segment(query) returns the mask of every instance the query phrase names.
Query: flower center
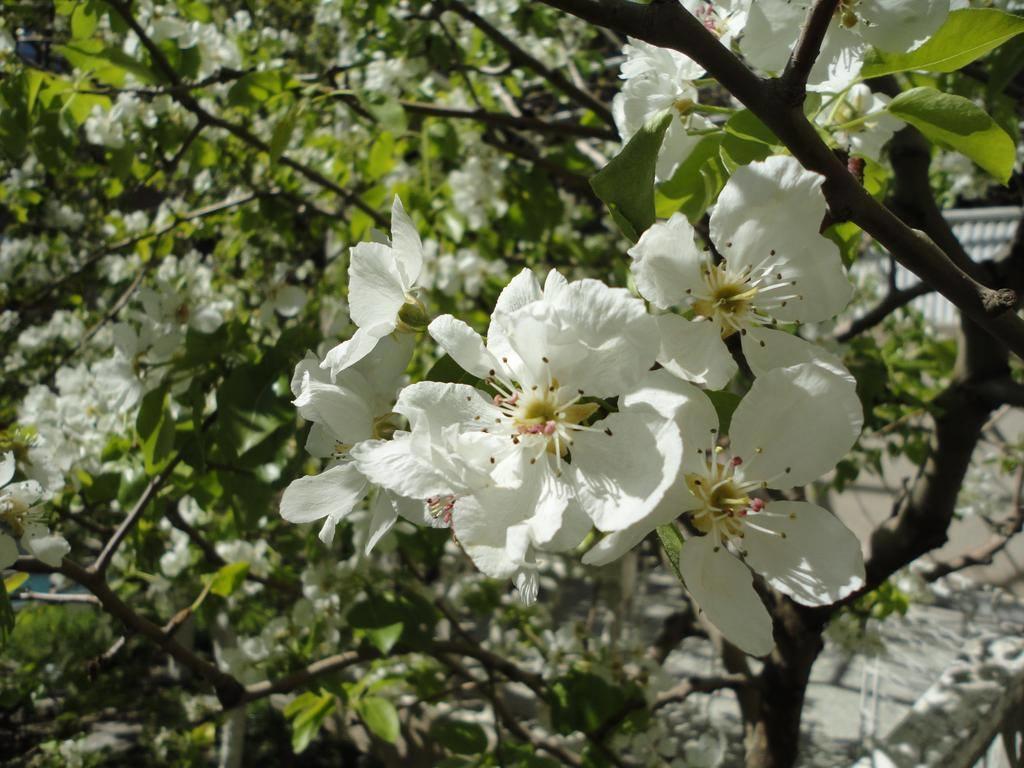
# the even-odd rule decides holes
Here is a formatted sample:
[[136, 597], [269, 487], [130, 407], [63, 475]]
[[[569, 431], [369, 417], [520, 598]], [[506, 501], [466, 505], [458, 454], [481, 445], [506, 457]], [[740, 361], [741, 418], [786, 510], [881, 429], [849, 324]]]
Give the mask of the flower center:
[[433, 519], [435, 527], [450, 527], [456, 499], [455, 495], [444, 495], [442, 496], [436, 496], [426, 499], [427, 510]]
[[7, 528], [15, 538], [19, 538], [24, 534], [27, 527], [38, 515], [34, 514], [32, 508], [16, 496], [7, 495], [0, 498], [0, 524]]
[[748, 515], [762, 513], [766, 506], [762, 499], [751, 497], [750, 493], [755, 489], [761, 487], [761, 483], [744, 481], [735, 475], [735, 471], [742, 463], [741, 457], [733, 457], [724, 463], [719, 461], [722, 448], [715, 448], [706, 457], [706, 471], [702, 473], [692, 473], [685, 476], [686, 485], [699, 502], [699, 507], [689, 513], [689, 522], [700, 534], [713, 536], [718, 548], [731, 541], [742, 554], [742, 548], [739, 543], [745, 536]]
[[854, 27], [858, 23], [859, 19], [854, 9], [860, 0], [841, 0], [835, 11], [835, 17], [838, 17], [843, 27], [850, 29]]
[[499, 380], [492, 377], [485, 381], [499, 391], [492, 398], [501, 415], [495, 420], [495, 425], [486, 427], [483, 431], [494, 431], [508, 435], [513, 443], [532, 454], [530, 460], [531, 465], [547, 453], [554, 456], [558, 464], [569, 455], [573, 441], [573, 433], [581, 431], [602, 431], [610, 435], [610, 430], [603, 430], [584, 424], [599, 408], [599, 404], [592, 402], [583, 403], [584, 392], [559, 385], [557, 379], [549, 377], [547, 385], [534, 384], [527, 386]]
[[708, 265], [703, 268], [703, 274], [706, 290], [704, 294], [696, 297], [693, 307], [696, 314], [713, 320], [720, 326], [722, 337], [727, 338], [747, 324], [746, 320], [750, 310], [752, 301], [758, 292], [758, 288], [752, 285], [747, 274], [731, 272], [725, 262], [718, 265]]

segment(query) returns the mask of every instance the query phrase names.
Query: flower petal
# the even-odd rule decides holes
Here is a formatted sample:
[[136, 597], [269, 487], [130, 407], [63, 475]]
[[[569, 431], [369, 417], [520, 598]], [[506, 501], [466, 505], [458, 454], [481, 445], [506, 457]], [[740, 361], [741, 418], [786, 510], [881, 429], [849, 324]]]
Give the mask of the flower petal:
[[652, 407], [665, 417], [676, 421], [683, 443], [683, 472], [705, 472], [705, 458], [696, 449], [709, 450], [716, 440], [719, 421], [713, 403], [703, 391], [663, 370], [648, 372], [640, 387], [624, 396], [620, 401], [623, 407], [646, 404]]
[[802, 364], [787, 368], [775, 369], [757, 378], [734, 412], [730, 432], [732, 452], [745, 463], [736, 471], [745, 481], [764, 481], [772, 488], [787, 488], [812, 482], [830, 470], [850, 449], [859, 434], [863, 421], [861, 403], [847, 380], [818, 365]]
[[950, 7], [948, 0], [861, 0], [856, 10], [860, 23], [857, 28], [865, 41], [881, 50], [900, 52], [907, 51], [936, 32], [946, 20]]
[[370, 506], [370, 517], [368, 523], [367, 538], [364, 549], [365, 554], [369, 554], [383, 536], [390, 531], [397, 519], [398, 514], [397, 509], [391, 496], [388, 492], [382, 490], [377, 493]]
[[648, 405], [635, 405], [613, 414], [594, 426], [607, 432], [581, 432], [575, 437], [572, 449], [572, 468], [575, 473], [579, 501], [601, 531], [622, 530], [647, 516], [660, 502], [668, 488], [676, 482], [682, 465], [682, 443], [677, 424]]
[[814, 363], [845, 379], [855, 387], [856, 381], [839, 358], [821, 347], [797, 336], [786, 332], [758, 326], [754, 326], [748, 329], [741, 342], [745, 358], [755, 376], [761, 376], [773, 369], [784, 368], [803, 363]]
[[513, 277], [500, 293], [495, 305], [495, 313], [507, 314], [542, 298], [541, 287], [534, 273], [529, 268], [525, 268]]
[[732, 269], [739, 270], [749, 267], [755, 276], [771, 266], [773, 257], [786, 257], [789, 252], [812, 248], [814, 252], [831, 253], [837, 246], [817, 232], [826, 211], [826, 202], [820, 189], [825, 177], [805, 170], [795, 158], [788, 156], [773, 156], [737, 169], [723, 188], [710, 219], [710, 237]]
[[766, 73], [780, 72], [787, 62], [791, 48], [796, 40], [804, 20], [807, 3], [791, 2], [787, 0], [758, 0], [750, 4], [749, 14], [743, 35], [740, 39], [740, 49], [748, 62]]
[[661, 502], [651, 513], [625, 529], [609, 533], [597, 542], [582, 558], [582, 562], [587, 565], [602, 566], [617, 560], [637, 545], [650, 533], [660, 526], [671, 522], [684, 512], [694, 508], [697, 500], [682, 482], [677, 482], [669, 488]]
[[394, 326], [399, 310], [405, 302], [407, 286], [399, 272], [395, 254], [391, 248], [381, 244], [363, 242], [352, 248], [349, 270], [349, 295], [350, 315], [354, 324], [360, 327], [370, 327], [390, 323]]
[[396, 324], [392, 322], [373, 326], [357, 328], [352, 337], [331, 349], [320, 364], [322, 368], [330, 370], [332, 377], [336, 377], [339, 373], [367, 357], [376, 347], [380, 339], [395, 331]]
[[22, 538], [22, 546], [40, 560], [51, 567], [60, 567], [64, 558], [70, 551], [70, 545], [63, 536], [51, 534], [44, 526], [40, 525], [30, 528]]
[[0, 487], [4, 486], [11, 481], [15, 472], [15, 458], [13, 452], [7, 452], [0, 459]]
[[[865, 578], [864, 562], [859, 540], [835, 515], [816, 505], [804, 502], [772, 501], [765, 506], [765, 513], [749, 516], [744, 543], [747, 564], [766, 578], [772, 586], [802, 604], [810, 606], [827, 605], [843, 599], [863, 586]], [[772, 533], [756, 530], [755, 525]]]
[[425, 430], [438, 436], [443, 428], [453, 424], [461, 425], [462, 429], [479, 429], [481, 424], [490, 423], [502, 414], [481, 391], [467, 384], [427, 381], [421, 381], [408, 386], [402, 390], [393, 410], [407, 418], [413, 431]]
[[303, 477], [295, 480], [286, 488], [281, 500], [280, 511], [282, 518], [293, 523], [307, 523], [329, 515], [339, 519], [348, 515], [365, 495], [367, 484], [366, 479], [353, 463], [346, 463], [326, 470], [318, 475]]
[[452, 478], [447, 478], [437, 467], [431, 456], [432, 445], [428, 435], [413, 435], [409, 433], [397, 433], [393, 440], [367, 440], [353, 447], [350, 453], [359, 469], [370, 482], [405, 497], [419, 499], [454, 493]]
[[717, 323], [704, 320], [688, 320], [672, 313], [655, 316], [660, 338], [660, 347], [657, 360], [666, 370], [683, 379], [697, 383], [714, 390], [723, 388], [735, 374], [739, 368], [722, 339], [720, 328]]
[[723, 547], [718, 546], [711, 536], [687, 538], [680, 554], [680, 570], [688, 590], [700, 606], [708, 620], [721, 631], [727, 640], [745, 652], [755, 656], [766, 656], [774, 647], [773, 630], [771, 618], [753, 587], [751, 574], [748, 568]]
[[482, 379], [488, 377], [492, 372], [502, 370], [493, 354], [485, 347], [483, 339], [465, 322], [450, 315], [443, 315], [434, 319], [428, 326], [428, 331], [431, 336], [457, 364], [470, 374]]
[[416, 283], [422, 269], [423, 257], [423, 248], [421, 240], [413, 222], [406, 212], [399, 197], [396, 195], [393, 200], [391, 224], [391, 244], [393, 255], [406, 287], [410, 287]]
[[697, 246], [693, 227], [682, 213], [676, 213], [666, 222], [655, 223], [644, 232], [637, 243], [626, 252], [634, 259], [630, 266], [639, 293], [657, 307], [664, 309], [686, 302], [688, 291], [700, 290], [704, 285], [701, 269], [708, 263], [708, 255]]

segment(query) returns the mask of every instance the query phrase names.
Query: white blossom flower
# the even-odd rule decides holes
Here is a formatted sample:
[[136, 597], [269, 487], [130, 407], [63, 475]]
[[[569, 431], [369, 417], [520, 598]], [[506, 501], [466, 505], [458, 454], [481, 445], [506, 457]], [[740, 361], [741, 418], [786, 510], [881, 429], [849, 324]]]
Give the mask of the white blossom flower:
[[[950, 0], [840, 0], [808, 82], [808, 89], [832, 92], [839, 92], [857, 79], [867, 51], [872, 46], [884, 51], [906, 52], [918, 46], [942, 26], [949, 12]], [[798, 37], [811, 2], [807, 0], [753, 0], [740, 44], [741, 52], [751, 64], [767, 72], [778, 72], [782, 70]]]
[[330, 459], [330, 466], [320, 474], [296, 479], [285, 490], [280, 507], [281, 517], [295, 524], [325, 519], [319, 537], [326, 545], [332, 543], [337, 524], [354, 513], [361, 501], [369, 494], [371, 499], [366, 551], [370, 551], [401, 514], [419, 522], [423, 519], [421, 504], [411, 503], [387, 492], [377, 492], [351, 459], [350, 453], [354, 446], [364, 441], [391, 435], [395, 428], [391, 420], [391, 406], [412, 352], [411, 339], [383, 338], [372, 354], [342, 372], [332, 381], [314, 356], [309, 356], [297, 365], [292, 382], [292, 389], [300, 415], [313, 423], [306, 444], [307, 451], [317, 457]]
[[883, 147], [898, 129], [899, 130], [906, 124], [885, 110], [891, 98], [884, 94], [874, 94], [867, 85], [859, 83], [852, 86], [818, 115], [817, 122], [824, 127], [850, 124], [833, 135], [839, 142], [847, 145], [852, 154], [876, 161], [880, 160]]
[[735, 37], [741, 33], [745, 26], [751, 0], [680, 0], [681, 5], [701, 22], [705, 28], [717, 37], [723, 46], [729, 47]]
[[398, 330], [415, 330], [426, 324], [426, 314], [422, 303], [414, 294], [423, 264], [423, 246], [415, 227], [396, 195], [392, 209], [391, 243], [360, 243], [351, 249], [351, 261], [349, 267], [349, 305], [351, 321], [358, 327], [354, 335], [331, 350], [321, 365], [335, 375], [367, 356], [382, 338]]
[[11, 451], [0, 457], [0, 570], [11, 567], [18, 558], [18, 541], [24, 550], [50, 566], [59, 567], [66, 554], [70, 551], [70, 546], [62, 536], [51, 533], [43, 521], [45, 513], [37, 505], [43, 494], [42, 487], [34, 480], [12, 483], [15, 471], [15, 457]]
[[675, 413], [686, 446], [681, 481], [645, 520], [604, 538], [584, 556], [584, 563], [603, 565], [624, 554], [652, 530], [681, 516], [688, 532], [678, 563], [686, 586], [711, 622], [732, 642], [752, 655], [766, 655], [773, 647], [771, 619], [752, 586], [751, 569], [764, 577], [770, 585], [805, 606], [826, 605], [845, 598], [864, 584], [864, 564], [858, 540], [832, 513], [812, 503], [769, 499], [763, 491], [806, 485], [830, 470], [855, 442], [862, 425], [862, 406], [843, 378], [817, 364], [802, 364], [772, 371], [758, 378], [733, 413], [727, 450], [721, 446], [716, 410], [702, 391], [663, 372], [653, 373], [646, 401], [660, 403], [665, 413]]
[[[568, 283], [556, 271], [549, 274], [543, 290], [532, 273], [525, 269], [501, 292], [485, 341], [465, 323], [446, 314], [429, 326], [430, 333], [459, 365], [494, 389], [494, 395], [466, 386], [454, 387], [422, 382], [402, 392], [404, 414], [414, 421], [411, 403], [430, 402], [416, 407], [433, 427], [424, 431], [416, 466], [402, 453], [402, 464], [381, 462], [376, 471], [360, 459], [362, 470], [401, 495], [424, 498], [447, 494], [454, 496], [451, 519], [457, 538], [483, 572], [496, 576], [514, 576], [525, 600], [536, 593], [534, 549], [558, 551], [577, 545], [593, 524], [604, 530], [624, 528], [650, 511], [678, 473], [682, 452], [675, 423], [639, 400], [594, 423], [601, 406], [597, 399], [622, 395], [636, 388], [653, 362], [657, 346], [656, 329], [639, 300], [591, 279]], [[490, 467], [495, 484], [475, 490], [442, 485], [433, 469], [452, 449], [453, 437], [442, 438], [451, 424], [476, 435], [461, 442], [463, 465]]]
[[694, 321], [670, 313], [657, 316], [661, 342], [658, 362], [676, 375], [714, 389], [724, 386], [737, 369], [724, 341], [739, 332], [744, 355], [755, 374], [794, 363], [815, 361], [843, 371], [840, 360], [798, 337], [770, 327], [778, 323], [815, 322], [830, 318], [846, 306], [852, 293], [836, 244], [817, 233], [827, 206], [820, 190], [824, 177], [804, 170], [794, 158], [776, 156], [737, 169], [723, 190], [710, 217], [710, 238], [723, 258], [720, 262], [697, 246], [693, 228], [682, 214], [674, 214], [667, 222], [653, 224], [628, 252], [633, 258], [631, 268], [639, 293], [660, 309], [681, 305], [694, 313]]
[[667, 112], [674, 112], [674, 117], [667, 127], [657, 159], [656, 176], [659, 181], [668, 180], [701, 139], [701, 135], [690, 135], [694, 131], [701, 131], [713, 127], [709, 120], [691, 111], [698, 100], [698, 91], [691, 82], [703, 73], [703, 68], [686, 56], [676, 51], [651, 45], [638, 39], [631, 38], [623, 50], [627, 57], [620, 69], [620, 77], [626, 81], [622, 89], [613, 99], [612, 110], [616, 125], [623, 142], [627, 142], [646, 124], [657, 119]]

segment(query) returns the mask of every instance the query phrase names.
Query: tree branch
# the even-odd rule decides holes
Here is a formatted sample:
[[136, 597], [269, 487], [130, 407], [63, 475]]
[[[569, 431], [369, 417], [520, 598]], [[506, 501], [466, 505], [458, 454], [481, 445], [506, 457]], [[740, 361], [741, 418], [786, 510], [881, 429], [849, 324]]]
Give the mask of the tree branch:
[[[159, 71], [173, 87], [168, 89], [170, 95], [187, 110], [191, 112], [204, 124], [220, 128], [260, 151], [270, 153], [269, 144], [253, 134], [248, 129], [210, 113], [197, 101], [157, 44], [152, 40], [134, 17], [128, 4], [123, 0], [107, 0], [107, 4], [114, 9], [136, 35]], [[386, 227], [389, 221], [379, 212], [354, 193], [345, 189], [319, 172], [281, 153], [278, 157], [279, 163], [294, 170], [310, 181], [334, 193], [366, 214], [379, 226]]]
[[222, 706], [227, 709], [235, 706], [244, 694], [244, 688], [236, 679], [184, 647], [165, 633], [163, 629], [137, 613], [113, 592], [101, 574], [86, 569], [66, 557], [60, 567], [52, 567], [32, 557], [21, 556], [14, 565], [15, 570], [30, 573], [59, 573], [86, 588], [96, 597], [104, 610], [119, 619], [132, 631], [148, 638], [191, 672], [212, 685]]
[[793, 49], [781, 78], [782, 86], [786, 93], [788, 104], [800, 105], [804, 102], [807, 81], [820, 52], [825, 35], [839, 5], [839, 0], [816, 0], [809, 10], [799, 37]]
[[537, 73], [557, 89], [595, 113], [608, 125], [614, 126], [614, 120], [611, 112], [604, 103], [574, 84], [562, 73], [546, 66], [541, 61], [525, 50], [482, 17], [458, 0], [445, 0], [443, 7], [457, 14], [475, 26], [508, 54], [511, 61]]
[[869, 195], [822, 140], [799, 106], [780, 109], [785, 104], [779, 79], [760, 79], [677, 2], [658, 0], [647, 5], [615, 0], [543, 0], [547, 5], [564, 10], [583, 19], [659, 46], [678, 50], [693, 59], [768, 126], [805, 168], [825, 176], [823, 191], [835, 220], [852, 220], [873, 237], [901, 263], [941, 293], [981, 327], [1006, 344], [1016, 354], [1024, 359], [1024, 321], [1012, 311], [1017, 299], [1012, 291], [993, 291], [966, 272], [924, 232], [908, 226], [890, 210]]
[[851, 321], [835, 333], [834, 337], [836, 341], [845, 343], [860, 334], [879, 324], [887, 317], [898, 309], [908, 304], [916, 298], [930, 293], [933, 289], [924, 283], [918, 283], [907, 288], [891, 290], [882, 300], [863, 315]]
[[1024, 492], [1024, 463], [1017, 470], [1013, 495], [1011, 516], [1000, 525], [998, 532], [992, 535], [986, 543], [946, 563], [939, 563], [923, 575], [924, 580], [931, 582], [949, 574], [977, 565], [990, 565], [997, 554], [1006, 548], [1012, 538], [1024, 529], [1024, 503], [1022, 503], [1022, 492]]

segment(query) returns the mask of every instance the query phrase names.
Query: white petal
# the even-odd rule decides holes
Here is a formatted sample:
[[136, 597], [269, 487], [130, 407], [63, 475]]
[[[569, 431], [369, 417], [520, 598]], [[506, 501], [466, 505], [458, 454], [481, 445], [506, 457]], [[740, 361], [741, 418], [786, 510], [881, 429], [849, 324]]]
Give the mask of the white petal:
[[399, 311], [406, 300], [406, 286], [398, 269], [396, 258], [391, 248], [377, 243], [360, 243], [352, 249], [349, 270], [349, 295], [350, 315], [353, 323], [360, 327], [370, 327], [395, 322]]
[[529, 268], [524, 268], [514, 277], [510, 281], [500, 293], [495, 306], [495, 313], [509, 313], [529, 304], [542, 298], [541, 288], [534, 273]]
[[704, 131], [714, 128], [714, 124], [699, 114], [686, 117], [674, 117], [667, 127], [656, 163], [656, 181], [662, 182], [670, 180], [675, 174], [679, 167], [688, 157], [705, 136], [697, 131]]
[[360, 470], [369, 481], [402, 496], [419, 499], [453, 493], [452, 480], [444, 476], [432, 460], [430, 439], [427, 435], [415, 436], [405, 433], [398, 433], [393, 440], [367, 440], [353, 447], [350, 453]]
[[678, 427], [674, 421], [663, 416], [651, 407], [638, 405], [611, 415], [595, 425], [599, 429], [607, 429], [612, 433], [596, 432], [581, 432], [575, 438], [572, 449], [572, 466], [575, 472], [580, 503], [601, 531], [623, 530], [647, 516], [661, 500], [668, 488], [676, 482], [682, 465], [682, 443]]
[[16, 541], [7, 534], [0, 532], [0, 571], [9, 568], [17, 561], [19, 553]]
[[368, 528], [368, 533], [364, 551], [368, 555], [383, 536], [390, 531], [397, 519], [398, 513], [390, 493], [383, 491], [378, 492], [370, 507], [370, 518]]
[[635, 405], [646, 404], [658, 411], [662, 416], [675, 420], [683, 442], [683, 471], [691, 473], [706, 471], [705, 456], [696, 450], [710, 451], [717, 440], [718, 417], [710, 398], [701, 390], [663, 370], [649, 372], [641, 386], [621, 399], [621, 403], [624, 408]]
[[[508, 544], [522, 543], [521, 537], [528, 534], [528, 527], [525, 523], [529, 513], [521, 504], [516, 492], [499, 489], [487, 489], [476, 494], [458, 499], [452, 513], [452, 527], [459, 542], [481, 572], [495, 578], [510, 578], [523, 566], [523, 561], [511, 559]], [[509, 529], [519, 526], [510, 538]]]
[[373, 354], [362, 358], [353, 368], [364, 377], [370, 388], [381, 399], [391, 399], [398, 390], [415, 347], [415, 334], [404, 333], [394, 334], [390, 332], [381, 336], [373, 350]]
[[668, 489], [665, 496], [656, 508], [646, 516], [632, 525], [622, 530], [609, 533], [588, 550], [581, 560], [584, 564], [598, 566], [606, 565], [621, 557], [642, 541], [646, 536], [660, 526], [671, 522], [684, 512], [694, 508], [697, 501], [682, 482], [677, 482]]
[[664, 309], [686, 302], [687, 292], [701, 289], [704, 285], [701, 269], [707, 264], [708, 256], [696, 243], [694, 229], [683, 214], [677, 212], [666, 222], [655, 223], [644, 232], [637, 243], [627, 251], [633, 260], [630, 266], [639, 293], [657, 307]]
[[59, 568], [64, 558], [70, 551], [70, 545], [62, 536], [50, 533], [44, 526], [38, 526], [38, 529], [31, 530], [22, 537], [22, 545], [25, 549], [47, 565]]
[[772, 488], [787, 488], [812, 482], [828, 472], [849, 451], [859, 434], [863, 421], [861, 404], [848, 381], [818, 365], [803, 364], [792, 367], [772, 370], [759, 377], [734, 412], [730, 432], [732, 453], [744, 461], [737, 474], [750, 481], [764, 481]]
[[860, 36], [838, 24], [832, 24], [823, 42], [820, 53], [808, 79], [808, 90], [829, 93], [841, 92], [858, 78], [869, 47]]
[[[549, 324], [555, 319], [563, 327], [560, 337], [549, 337], [556, 345], [551, 351], [551, 374], [560, 381], [582, 389], [589, 395], [600, 397], [614, 396], [631, 388], [654, 363], [658, 349], [657, 329], [643, 302], [624, 289], [611, 288], [596, 280], [582, 279], [568, 284], [550, 305], [557, 317], [548, 319]], [[521, 346], [518, 351], [523, 356], [524, 350]]]
[[[563, 478], [557, 477], [554, 472], [545, 470], [535, 473], [540, 481], [539, 492], [533, 516], [527, 521], [532, 541], [538, 546], [550, 551], [564, 551], [579, 545], [591, 529], [591, 521], [574, 496], [574, 487]], [[524, 487], [520, 492], [527, 492]]]
[[749, 14], [743, 35], [740, 39], [740, 49], [749, 63], [767, 73], [777, 73], [783, 69], [788, 59], [791, 47], [795, 43], [803, 22], [807, 3], [784, 0], [757, 0], [750, 4]]
[[738, 367], [722, 338], [720, 328], [717, 323], [705, 320], [689, 320], [674, 314], [656, 315], [660, 339], [660, 347], [657, 360], [666, 370], [683, 379], [697, 383], [714, 390], [723, 388], [735, 374]]
[[393, 256], [404, 279], [405, 286], [410, 287], [416, 283], [422, 269], [423, 257], [423, 246], [415, 226], [406, 212], [398, 195], [393, 199], [391, 226], [391, 235]]
[[396, 326], [394, 322], [367, 327], [359, 327], [351, 338], [332, 348], [327, 354], [321, 364], [322, 368], [330, 370], [332, 378], [336, 376], [342, 371], [362, 360], [373, 352], [380, 339], [393, 332]]
[[502, 369], [493, 354], [486, 348], [480, 335], [463, 321], [450, 315], [443, 315], [434, 319], [428, 326], [428, 331], [431, 336], [458, 365], [471, 374], [481, 379], [489, 376], [494, 371]]
[[[842, 262], [838, 248], [832, 241], [813, 232], [807, 232], [806, 240], [796, 244], [778, 246], [777, 257], [770, 265], [770, 289], [757, 293], [752, 304], [769, 316], [784, 322], [820, 322], [835, 316], [847, 306], [854, 290]], [[784, 305], [778, 300], [786, 296]], [[769, 287], [767, 281], [762, 288]]]
[[856, 28], [867, 42], [885, 51], [903, 52], [926, 39], [939, 29], [945, 21], [949, 11], [949, 0], [861, 0], [857, 8], [857, 14], [860, 21]]
[[0, 487], [5, 486], [13, 478], [15, 471], [15, 458], [13, 452], [7, 452], [0, 459]]
[[320, 458], [327, 458], [333, 455], [337, 446], [336, 441], [328, 428], [321, 424], [314, 423], [310, 429], [304, 449], [311, 455]]
[[283, 518], [293, 523], [306, 523], [328, 516], [338, 519], [348, 515], [365, 494], [367, 483], [365, 478], [351, 462], [328, 469], [319, 475], [303, 477], [293, 481], [285, 490], [280, 505], [280, 511]]
[[[766, 578], [772, 586], [802, 604], [810, 606], [827, 605], [843, 599], [864, 585], [865, 573], [860, 541], [835, 515], [816, 505], [804, 502], [772, 501], [765, 506], [765, 514], [749, 515], [744, 542], [747, 564]], [[784, 534], [785, 538], [753, 529], [753, 525]]]
[[304, 384], [298, 397], [293, 401], [304, 419], [325, 425], [330, 433], [337, 442], [352, 444], [373, 437], [374, 414], [369, 410], [367, 402], [354, 391], [333, 384], [316, 381], [310, 377]]
[[753, 587], [751, 573], [743, 564], [723, 547], [716, 547], [715, 541], [709, 536], [687, 538], [680, 555], [680, 569], [688, 590], [700, 606], [708, 620], [721, 631], [727, 640], [748, 654], [762, 656], [768, 655], [775, 646], [771, 618]]
[[755, 376], [761, 376], [773, 369], [784, 368], [803, 363], [814, 363], [847, 380], [852, 386], [856, 387], [856, 381], [839, 358], [821, 347], [792, 334], [782, 331], [758, 326], [750, 327], [742, 339], [742, 346], [745, 358]]
[[402, 390], [394, 407], [395, 412], [402, 414], [408, 419], [413, 431], [426, 430], [438, 436], [443, 428], [453, 424], [461, 425], [462, 429], [479, 429], [483, 424], [491, 423], [502, 414], [481, 391], [469, 385], [443, 382], [423, 381], [407, 386]]
[[826, 211], [826, 203], [820, 188], [825, 177], [805, 170], [795, 158], [788, 156], [772, 156], [763, 161], [755, 162], [737, 169], [723, 188], [710, 219], [710, 236], [733, 271], [748, 267], [758, 276], [766, 264], [770, 265], [775, 255], [785, 257], [790, 250], [797, 251], [808, 248], [834, 249], [835, 245], [817, 233]]

